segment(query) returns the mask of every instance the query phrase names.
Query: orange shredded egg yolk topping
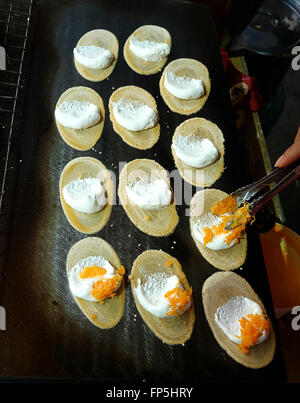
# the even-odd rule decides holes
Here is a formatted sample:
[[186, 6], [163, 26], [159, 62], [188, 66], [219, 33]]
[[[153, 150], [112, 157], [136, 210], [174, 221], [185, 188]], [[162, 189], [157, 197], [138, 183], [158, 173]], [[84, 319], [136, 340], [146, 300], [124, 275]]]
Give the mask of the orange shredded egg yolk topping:
[[233, 211], [237, 208], [237, 204], [236, 197], [229, 196], [217, 202], [213, 205], [211, 207], [211, 212], [216, 215], [222, 215], [227, 213], [231, 213]]
[[167, 313], [167, 316], [176, 316], [176, 317], [183, 313], [186, 306], [186, 305], [190, 303], [191, 299], [192, 291], [192, 287], [187, 290], [183, 290], [179, 287], [178, 286], [173, 289], [165, 293], [165, 298], [169, 300], [170, 305], [170, 309]]
[[[215, 235], [219, 235], [223, 233], [228, 234], [225, 239], [225, 241], [228, 245], [234, 240], [237, 244], [241, 236], [244, 232], [247, 224], [251, 219], [249, 212], [249, 206], [246, 204], [239, 208], [237, 206], [236, 197], [228, 196], [227, 197], [211, 206], [211, 210], [212, 214], [220, 216], [222, 220], [220, 224], [216, 226], [208, 227], [203, 228], [204, 235], [203, 240], [204, 245], [211, 242]], [[224, 229], [231, 220], [239, 224], [232, 229]]]
[[[91, 293], [92, 296], [99, 301], [115, 296], [116, 292], [125, 273], [125, 269], [122, 265], [120, 269], [115, 271], [114, 277], [110, 278], [101, 278], [93, 284], [93, 287]], [[103, 277], [106, 273], [106, 269], [95, 265], [93, 266], [88, 266], [83, 269], [80, 274], [79, 273], [80, 278], [89, 278], [101, 276]]]
[[258, 340], [262, 335], [264, 331], [269, 332], [270, 328], [270, 324], [268, 320], [264, 315], [252, 314], [248, 314], [247, 317], [243, 317], [240, 321], [241, 331], [241, 342], [239, 345], [240, 350], [246, 354], [249, 352], [250, 347], [256, 344]]
[[85, 279], [83, 278], [88, 278], [105, 275], [106, 271], [106, 269], [95, 265], [91, 266], [84, 267], [84, 269], [79, 273], [80, 278]]

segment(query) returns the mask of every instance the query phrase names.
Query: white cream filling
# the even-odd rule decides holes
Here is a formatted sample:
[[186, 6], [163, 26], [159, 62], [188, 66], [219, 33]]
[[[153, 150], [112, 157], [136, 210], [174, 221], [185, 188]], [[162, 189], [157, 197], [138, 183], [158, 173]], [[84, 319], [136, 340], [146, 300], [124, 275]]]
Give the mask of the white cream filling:
[[170, 51], [170, 46], [166, 43], [160, 43], [155, 41], [143, 40], [145, 41], [140, 41], [133, 36], [131, 36], [129, 44], [129, 49], [138, 57], [146, 61], [159, 62], [165, 57], [169, 55]]
[[[232, 341], [240, 345], [241, 341], [240, 337], [241, 335], [241, 331], [240, 320], [250, 314], [255, 314], [262, 315], [262, 310], [259, 304], [245, 297], [241, 296], [237, 296], [232, 298], [231, 298], [223, 305], [218, 308], [215, 313], [215, 320], [217, 324], [231, 341]], [[258, 340], [256, 344], [261, 343], [268, 338], [268, 333], [265, 331], [263, 331], [262, 336]]]
[[163, 179], [158, 179], [151, 182], [147, 179], [146, 181], [141, 179], [130, 184], [126, 186], [127, 194], [131, 201], [135, 204], [141, 208], [149, 210], [155, 210], [170, 204], [172, 199], [172, 193], [169, 184]]
[[[69, 286], [72, 294], [79, 298], [94, 302], [99, 301], [91, 295], [94, 283], [98, 281], [103, 278], [113, 278], [115, 275], [115, 269], [104, 257], [100, 256], [90, 256], [81, 260], [69, 271], [68, 276]], [[93, 266], [95, 265], [104, 268], [107, 272], [102, 276], [98, 276], [87, 278], [80, 278], [80, 273], [85, 269], [83, 268]], [[121, 283], [120, 281], [119, 286], [115, 289], [118, 289]]]
[[104, 187], [101, 182], [98, 178], [94, 178], [88, 177], [89, 178], [79, 179], [75, 180], [67, 184], [63, 189], [63, 196], [65, 201], [69, 205], [74, 209], [80, 212], [87, 213], [94, 213], [102, 210], [107, 203], [106, 192]]
[[193, 134], [186, 136], [178, 135], [173, 143], [174, 150], [178, 158], [182, 160], [186, 164], [195, 168], [203, 168], [211, 164], [216, 161], [219, 155], [219, 151], [215, 146], [210, 140], [206, 138], [202, 138]]
[[[193, 229], [195, 237], [199, 241], [204, 245], [204, 238], [205, 234], [204, 233], [203, 228], [207, 227], [218, 226], [222, 222], [222, 218], [216, 215], [214, 215], [210, 212], [208, 212], [199, 218], [193, 225]], [[227, 231], [229, 232], [214, 235], [212, 241], [208, 243], [204, 246], [212, 250], [218, 250], [229, 249], [235, 245], [235, 240], [233, 239], [228, 245], [226, 241], [226, 237], [230, 234], [231, 231]]]
[[177, 76], [170, 72], [166, 72], [164, 81], [164, 85], [168, 92], [169, 92], [176, 97], [180, 99], [198, 99], [202, 97], [205, 93], [205, 89], [203, 80], [199, 80], [195, 79], [185, 76]]
[[133, 131], [138, 131], [145, 130], [151, 128], [155, 126], [157, 122], [157, 115], [155, 110], [144, 104], [138, 101], [130, 100], [124, 99], [126, 98], [122, 98], [116, 103], [112, 103], [114, 116], [118, 124], [128, 130]]
[[114, 58], [112, 52], [104, 48], [92, 45], [88, 46], [78, 46], [73, 50], [74, 56], [77, 62], [84, 66], [88, 68], [100, 69], [104, 69], [110, 66]]
[[[134, 291], [137, 298], [139, 302], [145, 310], [156, 316], [160, 318], [169, 318], [173, 315], [166, 315], [170, 310], [170, 303], [166, 297], [165, 299], [165, 294], [178, 286], [183, 290], [184, 289], [182, 285], [179, 281], [178, 276], [174, 275], [169, 277], [164, 273], [162, 272], [148, 276], [146, 281], [142, 284], [140, 277], [138, 280], [138, 284]], [[191, 305], [191, 299], [189, 302], [179, 314], [183, 314]]]
[[84, 101], [65, 101], [60, 104], [55, 110], [55, 117], [58, 122], [65, 127], [73, 129], [85, 129], [95, 125], [100, 121], [101, 117], [101, 113], [98, 107], [94, 104], [90, 102]]

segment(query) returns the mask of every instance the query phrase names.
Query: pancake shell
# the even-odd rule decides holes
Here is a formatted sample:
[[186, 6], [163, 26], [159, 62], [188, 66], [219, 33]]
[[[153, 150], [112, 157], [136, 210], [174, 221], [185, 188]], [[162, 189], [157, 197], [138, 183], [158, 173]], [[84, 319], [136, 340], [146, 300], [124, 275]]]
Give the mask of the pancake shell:
[[247, 281], [240, 276], [232, 272], [218, 272], [209, 277], [204, 283], [202, 291], [202, 296], [205, 314], [210, 327], [218, 343], [227, 353], [232, 358], [239, 363], [247, 367], [256, 369], [264, 367], [270, 363], [274, 356], [276, 344], [275, 335], [271, 324], [270, 331], [270, 335], [265, 341], [250, 348], [249, 353], [245, 354], [239, 349], [238, 344], [230, 340], [215, 321], [215, 313], [218, 307], [222, 306], [231, 298], [237, 296], [241, 296], [249, 298], [259, 304], [266, 315], [266, 312], [262, 302]]
[[[65, 215], [71, 225], [80, 232], [87, 234], [94, 234], [102, 229], [110, 218], [114, 197], [114, 186], [109, 172], [103, 164], [97, 159], [90, 157], [80, 157], [70, 161], [64, 168], [61, 174], [59, 183], [60, 199]], [[99, 178], [106, 190], [106, 194], [108, 202], [101, 211], [94, 213], [83, 213], [76, 210], [69, 206], [64, 199], [62, 189], [69, 183], [77, 179], [82, 179], [88, 177]]]
[[127, 63], [132, 70], [139, 74], [145, 75], [149, 75], [154, 74], [161, 70], [167, 61], [167, 57], [163, 57], [161, 61], [147, 61], [143, 59], [138, 57], [129, 49], [130, 39], [134, 36], [137, 40], [142, 41], [153, 41], [161, 43], [167, 43], [171, 49], [171, 37], [168, 31], [161, 27], [153, 25], [146, 25], [140, 27], [131, 34], [126, 41], [123, 49], [124, 57]]
[[125, 211], [129, 218], [137, 228], [148, 235], [157, 236], [167, 236], [173, 232], [179, 220], [174, 201], [174, 196], [170, 205], [164, 206], [156, 210], [143, 209], [133, 203], [127, 195], [126, 186], [130, 183], [134, 182], [136, 179], [146, 175], [154, 179], [164, 179], [169, 185], [170, 183], [167, 173], [163, 167], [153, 160], [147, 159], [136, 159], [124, 166], [120, 174], [118, 192], [119, 197]]
[[102, 99], [99, 94], [93, 90], [87, 87], [72, 87], [65, 91], [60, 97], [56, 104], [56, 108], [65, 101], [71, 102], [72, 101], [85, 101], [90, 102], [94, 104], [99, 108], [101, 115], [101, 120], [96, 124], [88, 128], [84, 129], [74, 129], [65, 127], [57, 121], [56, 122], [57, 127], [60, 134], [63, 139], [68, 145], [77, 150], [83, 151], [91, 149], [94, 146], [101, 136], [104, 124], [105, 116], [105, 112], [104, 105]]
[[212, 250], [204, 246], [195, 236], [193, 228], [193, 224], [197, 221], [200, 216], [206, 214], [214, 203], [225, 198], [228, 194], [220, 190], [214, 189], [205, 189], [197, 192], [192, 198], [190, 206], [190, 224], [191, 234], [195, 242], [197, 247], [204, 258], [215, 267], [221, 270], [232, 270], [240, 267], [245, 262], [247, 251], [247, 237], [245, 233], [241, 238], [239, 243], [228, 249], [220, 250]]
[[[159, 85], [161, 95], [168, 107], [174, 112], [185, 115], [190, 115], [200, 110], [206, 102], [210, 93], [211, 84], [210, 83], [209, 72], [205, 65], [195, 59], [181, 58], [182, 59], [177, 59], [169, 63], [165, 68], [162, 74]], [[166, 72], [171, 72], [177, 76], [186, 76], [195, 79], [202, 79], [204, 83], [205, 93], [200, 99], [180, 99], [171, 94], [165, 87], [164, 82]]]
[[[102, 329], [108, 329], [114, 327], [120, 320], [123, 314], [125, 299], [124, 279], [122, 283], [115, 296], [104, 300], [103, 303], [87, 301], [73, 296], [77, 304], [86, 317], [96, 326]], [[107, 242], [100, 238], [92, 237], [81, 240], [71, 247], [68, 253], [66, 267], [68, 272], [76, 265], [79, 260], [92, 256], [102, 256], [110, 262], [117, 270], [121, 268], [121, 264], [118, 256], [112, 247]]]
[[109, 31], [100, 29], [96, 29], [88, 32], [80, 38], [76, 46], [96, 46], [104, 48], [108, 50], [113, 54], [114, 58], [110, 66], [104, 69], [96, 68], [89, 68], [78, 63], [74, 57], [74, 62], [76, 69], [81, 76], [90, 81], [96, 82], [101, 81], [108, 77], [114, 69], [117, 62], [118, 56], [119, 47], [118, 40], [114, 34]]
[[179, 135], [185, 137], [193, 133], [196, 137], [208, 138], [215, 146], [219, 152], [219, 158], [213, 163], [203, 168], [194, 168], [184, 163], [176, 154], [173, 145], [171, 147], [172, 154], [177, 168], [184, 179], [195, 186], [202, 187], [209, 187], [222, 175], [224, 168], [224, 139], [223, 134], [219, 128], [214, 123], [202, 118], [191, 118], [180, 124], [176, 129], [172, 139], [172, 144]]
[[[149, 275], [160, 272], [164, 272], [168, 275], [177, 275], [185, 289], [189, 289], [189, 285], [178, 260], [166, 253], [160, 250], [148, 250], [139, 255], [135, 261], [134, 261], [130, 277], [132, 291], [137, 309], [145, 322], [152, 332], [165, 343], [170, 344], [184, 344], [190, 337], [192, 333], [195, 319], [194, 307], [192, 302], [192, 308], [183, 314], [177, 317], [159, 318], [143, 308], [139, 303], [135, 293], [135, 288], [137, 287], [139, 277], [143, 284]], [[172, 262], [172, 266], [167, 266], [166, 261]]]
[[[158, 117], [157, 106], [155, 101], [151, 94], [139, 87], [135, 86], [127, 86], [119, 88], [113, 92], [109, 100], [109, 104], [110, 118], [113, 124], [113, 128], [116, 133], [120, 135], [123, 140], [132, 147], [142, 150], [151, 148], [154, 144], [158, 141], [160, 133], [160, 126], [158, 122]], [[131, 131], [119, 125], [114, 116], [112, 103], [116, 103], [123, 98], [130, 100], [138, 101], [152, 108], [156, 112], [157, 118], [157, 122], [155, 126], [151, 128], [145, 130], [137, 131]]]

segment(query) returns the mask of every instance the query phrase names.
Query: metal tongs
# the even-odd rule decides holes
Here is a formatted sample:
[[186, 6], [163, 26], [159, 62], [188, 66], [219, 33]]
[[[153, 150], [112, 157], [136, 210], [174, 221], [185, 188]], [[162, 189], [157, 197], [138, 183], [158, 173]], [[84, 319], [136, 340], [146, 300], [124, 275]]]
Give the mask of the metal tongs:
[[[249, 212], [250, 216], [254, 216], [262, 207], [276, 195], [300, 178], [300, 162], [299, 160], [289, 166], [282, 168], [276, 168], [270, 173], [257, 181], [252, 183], [237, 190], [231, 194], [232, 197], [236, 197], [237, 206], [240, 207], [246, 203], [249, 203]], [[234, 218], [227, 224], [226, 229], [232, 229], [240, 225], [238, 218], [235, 220]], [[269, 190], [264, 193], [265, 194], [258, 194], [267, 188], [268, 186], [277, 181], [279, 182]]]

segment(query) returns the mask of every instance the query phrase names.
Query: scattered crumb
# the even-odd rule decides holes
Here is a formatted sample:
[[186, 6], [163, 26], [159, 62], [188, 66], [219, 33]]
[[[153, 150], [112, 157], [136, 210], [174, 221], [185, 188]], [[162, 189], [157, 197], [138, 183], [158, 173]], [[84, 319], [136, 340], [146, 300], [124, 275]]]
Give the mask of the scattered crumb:
[[95, 320], [97, 316], [95, 314], [91, 314], [93, 315], [90, 315], [90, 319], [94, 320], [94, 318]]
[[146, 214], [145, 219], [146, 221], [150, 221], [151, 219], [151, 217], [147, 215]]
[[171, 262], [173, 261], [167, 260], [166, 264], [168, 267], [172, 266], [173, 263]]

